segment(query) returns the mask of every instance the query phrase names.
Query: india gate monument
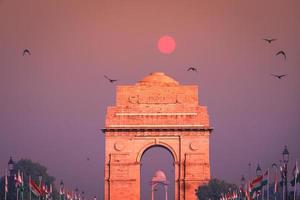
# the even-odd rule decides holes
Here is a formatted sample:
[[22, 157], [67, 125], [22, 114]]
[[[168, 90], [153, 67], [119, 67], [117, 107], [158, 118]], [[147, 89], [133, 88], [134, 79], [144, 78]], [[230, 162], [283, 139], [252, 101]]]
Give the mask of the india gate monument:
[[197, 199], [195, 192], [199, 185], [207, 183], [210, 179], [209, 144], [209, 136], [212, 130], [209, 123], [209, 117], [205, 106], [199, 105], [198, 96], [198, 86], [194, 85], [181, 85], [175, 80], [160, 72], [156, 72], [147, 76], [133, 85], [118, 85], [116, 91], [116, 105], [107, 107], [105, 127], [103, 131], [105, 135], [105, 200], [140, 200], [141, 160], [144, 152], [152, 147], [158, 146], [163, 147], [169, 151], [172, 155], [174, 160], [175, 180], [168, 180], [174, 182], [175, 186], [175, 200], [192, 200]]

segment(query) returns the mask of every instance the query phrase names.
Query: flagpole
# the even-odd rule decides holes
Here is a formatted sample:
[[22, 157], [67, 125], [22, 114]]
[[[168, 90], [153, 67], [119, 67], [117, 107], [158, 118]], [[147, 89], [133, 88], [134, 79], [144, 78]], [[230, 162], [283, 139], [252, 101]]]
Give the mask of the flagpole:
[[[42, 176], [39, 176], [39, 186], [41, 189], [42, 181]], [[41, 195], [39, 195], [39, 200], [41, 200]]]
[[21, 199], [24, 200], [24, 176], [22, 171], [22, 176], [21, 189]]
[[[19, 185], [17, 185], [17, 200], [18, 200], [19, 190]], [[17, 177], [18, 175], [17, 180], [18, 182], [19, 174], [19, 169], [18, 172], [18, 174]]]
[[31, 200], [32, 196], [31, 195], [31, 175], [29, 175], [29, 199]]
[[268, 173], [267, 180], [268, 180], [267, 185], [267, 200], [269, 200], [269, 172], [270, 172], [268, 167], [267, 171], [268, 169]]
[[[264, 186], [262, 186], [261, 193], [261, 199], [264, 200], [264, 193], [265, 189], [264, 191]], [[262, 181], [264, 181], [264, 178], [265, 172], [263, 172], [262, 177]], [[262, 185], [262, 182], [261, 183]]]
[[5, 200], [7, 200], [7, 195], [8, 183], [7, 170], [6, 168], [5, 173]]
[[[277, 191], [275, 192], [274, 192], [274, 196], [275, 198], [274, 199], [276, 200], [278, 191], [277, 192], [278, 188], [277, 190], [278, 184], [278, 173], [277, 166], [276, 164], [275, 173], [274, 187], [274, 191]], [[276, 180], [276, 184], [275, 182]]]
[[15, 176], [15, 181], [14, 179], [15, 183], [15, 186], [17, 190], [16, 189], [17, 195], [17, 200], [18, 200], [18, 191], [19, 191], [17, 183], [19, 174], [19, 169], [18, 171], [18, 174], [16, 175]]
[[298, 167], [298, 163], [296, 159], [296, 163], [295, 176], [294, 174], [295, 178], [295, 182], [294, 185], [295, 183], [294, 188], [294, 200], [296, 200], [296, 196], [297, 186], [297, 179], [299, 171]]
[[262, 187], [261, 194], [261, 199], [264, 200], [264, 187]]
[[297, 177], [295, 175], [295, 180], [294, 193], [294, 200], [296, 200], [297, 184]]
[[282, 161], [280, 159], [280, 172], [282, 184], [282, 200], [284, 200], [284, 184], [283, 186], [284, 182], [284, 178], [283, 169]]

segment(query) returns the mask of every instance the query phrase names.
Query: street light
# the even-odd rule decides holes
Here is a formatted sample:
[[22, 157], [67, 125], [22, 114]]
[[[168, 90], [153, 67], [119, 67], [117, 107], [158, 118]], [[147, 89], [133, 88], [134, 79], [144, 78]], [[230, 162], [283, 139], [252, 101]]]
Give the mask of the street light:
[[241, 180], [241, 186], [242, 190], [241, 195], [242, 193], [242, 199], [244, 196], [244, 191], [245, 183], [245, 179], [244, 175], [242, 175]]
[[259, 164], [258, 163], [256, 170], [256, 174], [257, 176], [261, 175], [262, 170]]
[[9, 176], [13, 176], [14, 175], [13, 172], [15, 163], [12, 158], [11, 155], [8, 163]]
[[242, 175], [241, 180], [241, 185], [244, 186], [245, 184], [245, 179], [244, 175]]
[[[256, 176], [261, 176], [262, 172], [262, 170], [259, 164], [258, 163], [256, 170]], [[258, 194], [259, 194], [259, 193], [258, 192]]]
[[79, 190], [76, 186], [75, 193], [75, 200], [78, 200], [79, 195], [78, 192]]
[[286, 145], [285, 145], [284, 149], [282, 153], [283, 157], [283, 161], [286, 165], [288, 163], [289, 159], [289, 152]]
[[61, 180], [60, 185], [60, 190], [62, 191], [60, 191], [62, 194], [64, 186], [64, 182]]
[[63, 200], [64, 198], [64, 183], [61, 179], [60, 186], [60, 190], [59, 192], [60, 196], [60, 200]]
[[284, 149], [282, 153], [284, 166], [283, 167], [283, 171], [285, 183], [285, 190], [284, 194], [285, 198], [283, 199], [287, 200], [288, 198], [288, 192], [287, 179], [287, 175], [288, 171], [287, 166], [289, 159], [289, 152], [286, 145], [285, 145]]
[[83, 196], [81, 196], [83, 200], [85, 200], [85, 194], [84, 196], [85, 192], [83, 190], [81, 194]]

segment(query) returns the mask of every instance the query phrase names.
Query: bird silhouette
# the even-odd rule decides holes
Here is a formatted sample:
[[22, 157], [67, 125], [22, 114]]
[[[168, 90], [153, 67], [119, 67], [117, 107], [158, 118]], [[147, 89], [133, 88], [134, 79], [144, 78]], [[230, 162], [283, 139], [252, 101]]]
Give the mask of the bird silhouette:
[[24, 49], [23, 52], [23, 56], [27, 55], [25, 54], [31, 55], [31, 53], [28, 49]]
[[90, 161], [90, 158], [88, 157], [85, 159], [88, 161]]
[[273, 76], [279, 79], [282, 79], [283, 77], [289, 75], [287, 74], [278, 75], [274, 74], [270, 74]]
[[270, 43], [277, 40], [278, 39], [262, 39], [265, 41], [269, 43]]
[[286, 60], [286, 53], [285, 52], [281, 50], [282, 51], [277, 52], [276, 55], [276, 56], [282, 54], [283, 55], [285, 60]]
[[114, 83], [115, 82], [119, 80], [113, 79], [112, 79], [108, 77], [105, 75], [104, 76], [110, 83]]
[[190, 67], [186, 70], [188, 71], [192, 71], [197, 72], [197, 69], [193, 67]]

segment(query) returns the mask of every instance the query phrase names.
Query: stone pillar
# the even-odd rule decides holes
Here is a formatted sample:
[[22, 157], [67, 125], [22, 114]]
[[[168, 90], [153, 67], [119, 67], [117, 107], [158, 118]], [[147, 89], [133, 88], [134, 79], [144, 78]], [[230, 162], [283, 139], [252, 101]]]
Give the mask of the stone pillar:
[[168, 186], [166, 185], [164, 185], [165, 193], [165, 200], [168, 200]]

